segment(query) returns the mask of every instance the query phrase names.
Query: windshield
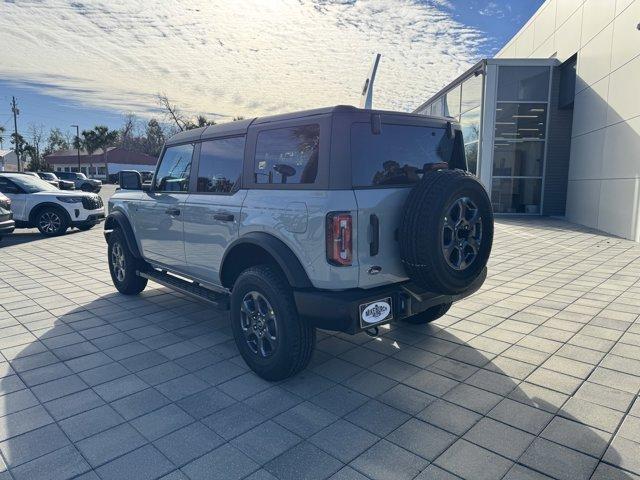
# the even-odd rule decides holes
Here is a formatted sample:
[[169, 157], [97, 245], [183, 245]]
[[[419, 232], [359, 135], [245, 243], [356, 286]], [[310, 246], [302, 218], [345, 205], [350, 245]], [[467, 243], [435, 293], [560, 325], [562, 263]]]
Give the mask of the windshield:
[[26, 175], [13, 175], [9, 177], [12, 181], [23, 189], [27, 193], [33, 193], [45, 191], [59, 191], [56, 187], [46, 182], [39, 178]]
[[82, 180], [87, 179], [87, 178], [84, 173], [77, 173], [75, 178], [84, 179]]
[[48, 180], [57, 180], [56, 176], [54, 174], [46, 172], [41, 172], [43, 173], [40, 173], [41, 178]]

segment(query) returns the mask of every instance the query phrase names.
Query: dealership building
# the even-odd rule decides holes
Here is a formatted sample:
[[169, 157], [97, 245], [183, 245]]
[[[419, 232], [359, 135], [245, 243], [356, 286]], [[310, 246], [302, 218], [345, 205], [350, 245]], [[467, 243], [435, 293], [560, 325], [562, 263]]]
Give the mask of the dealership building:
[[462, 125], [470, 169], [478, 176], [490, 192], [495, 212], [501, 214], [565, 216], [567, 220], [640, 242], [640, 0], [547, 0], [524, 26], [498, 53], [495, 58], [482, 60], [416, 109], [420, 113], [455, 117]]

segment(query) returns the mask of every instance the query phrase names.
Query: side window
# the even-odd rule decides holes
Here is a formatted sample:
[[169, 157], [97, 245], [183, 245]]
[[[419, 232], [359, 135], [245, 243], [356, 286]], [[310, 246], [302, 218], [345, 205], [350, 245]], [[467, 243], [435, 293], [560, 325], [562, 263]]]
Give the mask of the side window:
[[311, 124], [263, 131], [258, 134], [256, 149], [254, 169], [255, 182], [261, 184], [311, 184], [315, 182], [318, 169], [320, 129], [319, 124]]
[[188, 192], [189, 180], [194, 144], [186, 144], [169, 147], [166, 149], [161, 161], [155, 177], [154, 190], [162, 192]]
[[8, 193], [6, 194], [15, 193], [20, 193], [20, 189], [12, 182], [6, 178], [2, 177], [0, 177], [0, 193]]
[[245, 137], [233, 137], [228, 138], [204, 141], [201, 145], [200, 157], [198, 170], [197, 189], [198, 192], [216, 193], [229, 193], [235, 190], [238, 184], [241, 175], [244, 156], [245, 141]]

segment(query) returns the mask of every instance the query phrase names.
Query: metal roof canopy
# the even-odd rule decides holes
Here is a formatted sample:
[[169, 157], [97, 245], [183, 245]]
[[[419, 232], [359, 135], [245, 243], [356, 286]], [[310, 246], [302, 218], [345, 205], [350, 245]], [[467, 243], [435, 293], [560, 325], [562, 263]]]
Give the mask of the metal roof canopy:
[[414, 110], [416, 112], [442, 95], [455, 86], [461, 83], [477, 73], [486, 73], [486, 65], [511, 66], [559, 66], [561, 62], [555, 58], [529, 58], [525, 59], [517, 58], [491, 58], [481, 60], [438, 91]]

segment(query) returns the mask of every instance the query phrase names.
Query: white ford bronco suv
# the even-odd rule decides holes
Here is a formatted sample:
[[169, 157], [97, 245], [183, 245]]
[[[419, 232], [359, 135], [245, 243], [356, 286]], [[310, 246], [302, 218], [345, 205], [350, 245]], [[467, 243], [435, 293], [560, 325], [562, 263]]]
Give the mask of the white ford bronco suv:
[[110, 200], [105, 226], [110, 274], [117, 289], [124, 294], [139, 294], [150, 280], [229, 309], [234, 339], [243, 358], [256, 373], [267, 380], [279, 380], [294, 374], [307, 366], [315, 346], [315, 328], [352, 333], [365, 331], [375, 336], [379, 325], [398, 320], [423, 324], [443, 316], [454, 302], [475, 292], [483, 283], [493, 238], [493, 218], [489, 198], [479, 181], [467, 172], [461, 128], [446, 118], [338, 106], [209, 126], [176, 134], [165, 145], [150, 186], [143, 187], [138, 171], [120, 173], [120, 188]]

